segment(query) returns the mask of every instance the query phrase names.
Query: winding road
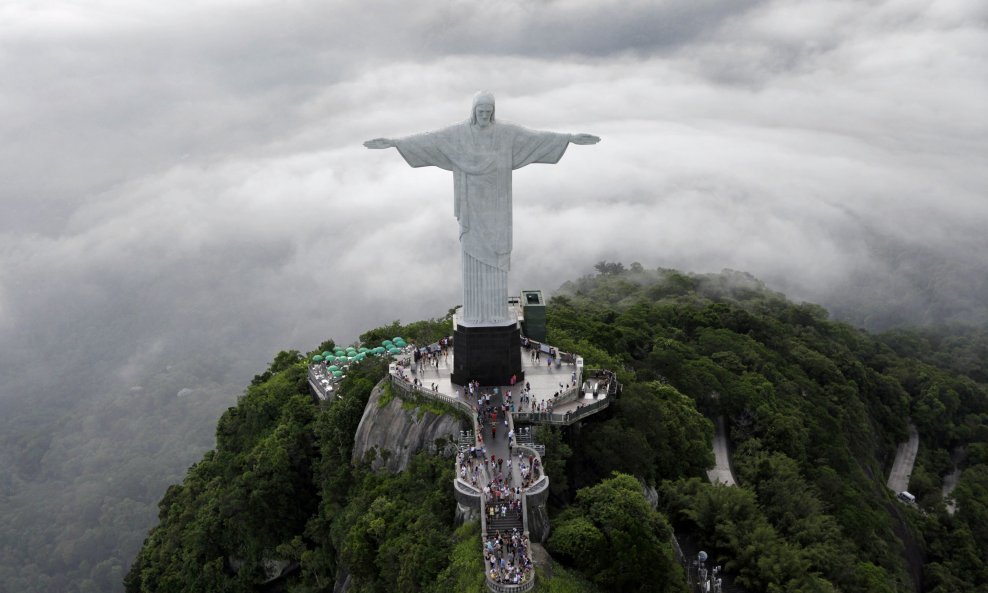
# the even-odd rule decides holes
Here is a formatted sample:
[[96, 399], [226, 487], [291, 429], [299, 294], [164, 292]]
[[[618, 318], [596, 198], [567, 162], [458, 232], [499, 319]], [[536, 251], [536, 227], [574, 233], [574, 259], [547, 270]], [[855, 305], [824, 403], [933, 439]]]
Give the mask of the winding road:
[[907, 441], [899, 444], [894, 462], [887, 483], [887, 487], [891, 490], [897, 493], [908, 490], [909, 482], [916, 458], [919, 444], [919, 434], [914, 424], [910, 423], [908, 428], [909, 432], [909, 437]]
[[712, 484], [722, 483], [731, 486], [736, 486], [736, 482], [730, 467], [726, 429], [725, 425], [724, 416], [717, 417], [715, 425], [715, 432], [713, 440], [713, 450], [715, 457], [715, 467], [707, 471], [708, 478]]

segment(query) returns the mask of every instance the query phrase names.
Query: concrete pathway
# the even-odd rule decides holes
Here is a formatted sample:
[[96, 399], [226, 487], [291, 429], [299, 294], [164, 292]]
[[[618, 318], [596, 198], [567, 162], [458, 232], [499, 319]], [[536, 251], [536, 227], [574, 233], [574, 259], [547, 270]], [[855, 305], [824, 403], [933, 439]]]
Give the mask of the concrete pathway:
[[919, 436], [915, 425], [910, 423], [908, 428], [909, 430], [909, 437], [907, 441], [899, 444], [896, 455], [887, 483], [887, 487], [892, 491], [897, 493], [908, 490], [909, 482], [918, 450], [919, 442]]
[[707, 472], [708, 478], [712, 484], [716, 484], [720, 483], [730, 486], [735, 486], [736, 482], [730, 468], [727, 438], [725, 423], [723, 416], [719, 416], [715, 424], [715, 433], [713, 441], [713, 450], [715, 457], [715, 467]]
[[[504, 459], [506, 464], [509, 455], [508, 436], [508, 429], [504, 424], [504, 414], [499, 412], [496, 427], [496, 438], [493, 436], [492, 423], [489, 417], [485, 419], [484, 426], [482, 431], [487, 457], [490, 458], [493, 454], [499, 459]], [[491, 397], [492, 406], [498, 407], [503, 403], [503, 399], [502, 395], [498, 394]], [[512, 478], [515, 472], [513, 470], [509, 473], [506, 467], [502, 466], [502, 470], [509, 479], [509, 485], [514, 486], [515, 484]], [[496, 477], [498, 471], [494, 470], [490, 478]], [[472, 404], [476, 409], [476, 400]]]

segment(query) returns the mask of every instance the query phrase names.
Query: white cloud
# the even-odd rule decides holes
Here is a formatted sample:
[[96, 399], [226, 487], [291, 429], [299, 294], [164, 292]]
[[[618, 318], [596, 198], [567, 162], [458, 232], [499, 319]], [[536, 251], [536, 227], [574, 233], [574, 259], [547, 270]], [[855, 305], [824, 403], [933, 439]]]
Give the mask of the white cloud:
[[[711, 272], [726, 267], [749, 271], [798, 296], [836, 306], [888, 290], [907, 293], [916, 282], [900, 275], [904, 256], [920, 271], [940, 260], [953, 262], [933, 294], [962, 308], [981, 290], [964, 279], [983, 272], [986, 174], [980, 162], [986, 148], [985, 9], [975, 2], [783, 3], [626, 5], [623, 11], [593, 3], [497, 3], [481, 13], [472, 3], [437, 2], [412, 12], [405, 3], [379, 1], [374, 12], [354, 3], [315, 5], [212, 2], [178, 9], [152, 3], [5, 4], [0, 111], [0, 234], [1, 305], [9, 333], [50, 326], [73, 332], [89, 331], [70, 317], [123, 307], [149, 336], [164, 331], [175, 344], [199, 330], [247, 341], [264, 356], [285, 345], [309, 346], [330, 335], [347, 341], [374, 324], [439, 315], [459, 301], [458, 256], [450, 174], [434, 169], [411, 170], [394, 151], [366, 151], [360, 141], [433, 129], [466, 118], [471, 92], [486, 87], [498, 95], [498, 118], [537, 128], [600, 134], [601, 145], [571, 147], [560, 164], [517, 171], [513, 286], [551, 289], [606, 259]], [[903, 315], [916, 303], [903, 299]]]

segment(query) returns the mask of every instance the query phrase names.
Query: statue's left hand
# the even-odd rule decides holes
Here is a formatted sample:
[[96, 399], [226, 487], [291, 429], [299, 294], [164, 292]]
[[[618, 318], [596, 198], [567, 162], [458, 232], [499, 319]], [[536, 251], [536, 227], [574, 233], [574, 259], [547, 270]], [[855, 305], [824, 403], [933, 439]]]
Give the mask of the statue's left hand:
[[589, 134], [584, 134], [573, 134], [571, 137], [570, 142], [574, 144], [585, 145], [595, 144], [600, 142], [600, 137]]
[[390, 139], [384, 138], [376, 138], [363, 143], [365, 147], [372, 149], [384, 149], [394, 147], [395, 145], [394, 141]]

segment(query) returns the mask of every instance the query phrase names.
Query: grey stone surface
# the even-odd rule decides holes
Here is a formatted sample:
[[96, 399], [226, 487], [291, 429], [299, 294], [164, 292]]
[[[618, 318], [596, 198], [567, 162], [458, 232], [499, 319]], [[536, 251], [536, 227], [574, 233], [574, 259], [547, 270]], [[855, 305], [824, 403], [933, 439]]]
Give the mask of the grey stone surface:
[[659, 497], [656, 488], [647, 484], [639, 478], [639, 482], [641, 483], [644, 497], [653, 509], [657, 509], [658, 505]]
[[415, 409], [405, 409], [400, 398], [396, 397], [382, 408], [379, 403], [383, 390], [383, 381], [375, 387], [368, 402], [355, 435], [353, 458], [355, 462], [363, 459], [369, 451], [376, 450], [376, 456], [371, 467], [376, 471], [381, 469], [394, 473], [404, 470], [415, 453], [422, 450], [435, 451], [436, 439], [454, 439], [464, 427], [460, 418], [450, 415], [437, 415]]
[[348, 569], [345, 566], [341, 565], [337, 573], [337, 578], [333, 588], [333, 593], [348, 593], [351, 586], [352, 579]]
[[471, 521], [480, 521], [479, 508], [479, 498], [478, 500], [478, 505], [465, 505], [461, 503], [457, 504], [456, 512], [454, 520], [454, 524], [458, 526]]

